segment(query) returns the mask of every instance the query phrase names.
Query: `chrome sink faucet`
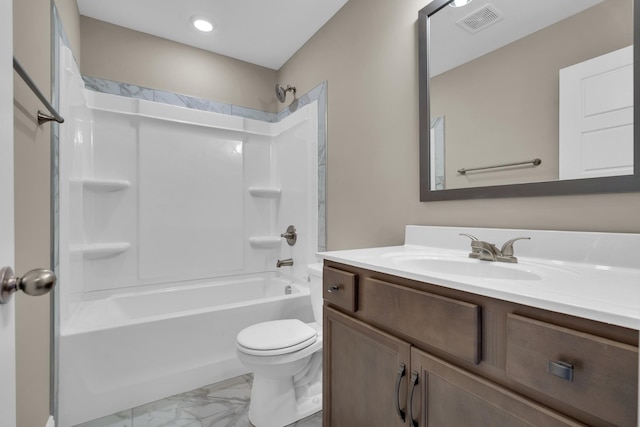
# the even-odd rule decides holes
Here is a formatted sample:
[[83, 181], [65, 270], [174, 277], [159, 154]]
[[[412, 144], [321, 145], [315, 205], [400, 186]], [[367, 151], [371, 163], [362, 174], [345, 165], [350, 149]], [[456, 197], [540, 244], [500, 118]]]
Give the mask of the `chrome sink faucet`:
[[468, 254], [470, 258], [472, 258], [489, 261], [500, 262], [517, 263], [517, 259], [514, 255], [513, 243], [516, 241], [525, 239], [529, 241], [530, 237], [520, 237], [511, 239], [504, 243], [501, 249], [498, 249], [494, 244], [479, 240], [476, 237], [469, 234], [462, 233], [459, 235], [469, 237], [471, 240], [471, 244], [472, 252]]

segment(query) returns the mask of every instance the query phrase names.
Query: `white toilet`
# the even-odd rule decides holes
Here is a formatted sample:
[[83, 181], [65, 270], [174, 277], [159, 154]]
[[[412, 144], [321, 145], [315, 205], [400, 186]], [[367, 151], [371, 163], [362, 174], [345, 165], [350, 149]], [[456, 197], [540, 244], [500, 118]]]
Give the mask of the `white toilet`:
[[256, 324], [243, 329], [237, 336], [237, 354], [240, 361], [254, 374], [249, 413], [249, 420], [257, 427], [282, 427], [322, 410], [322, 264], [309, 264], [308, 271], [310, 282], [310, 294], [315, 322], [307, 324], [297, 319], [277, 320]]

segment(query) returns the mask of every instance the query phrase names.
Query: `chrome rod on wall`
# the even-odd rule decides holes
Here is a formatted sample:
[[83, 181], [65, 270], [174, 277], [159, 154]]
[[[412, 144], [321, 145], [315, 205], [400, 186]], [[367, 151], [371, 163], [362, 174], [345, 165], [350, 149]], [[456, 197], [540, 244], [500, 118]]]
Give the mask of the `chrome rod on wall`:
[[13, 61], [13, 68], [20, 76], [49, 111], [52, 115], [48, 115], [39, 110], [37, 111], [38, 125], [51, 121], [55, 121], [62, 124], [64, 120], [44, 96], [37, 86], [35, 84], [31, 78], [20, 64], [14, 56]]
[[513, 166], [529, 164], [536, 166], [540, 165], [542, 163], [541, 159], [537, 158], [532, 160], [520, 162], [510, 163], [490, 166], [464, 169], [466, 168], [458, 169], [457, 172], [462, 175], [463, 175], [470, 171], [474, 171], [490, 169], [506, 167]]

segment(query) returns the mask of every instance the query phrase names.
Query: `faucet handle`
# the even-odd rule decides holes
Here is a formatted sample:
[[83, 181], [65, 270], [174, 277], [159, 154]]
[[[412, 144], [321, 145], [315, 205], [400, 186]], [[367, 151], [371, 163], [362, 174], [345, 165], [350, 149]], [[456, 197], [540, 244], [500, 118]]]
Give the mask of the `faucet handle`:
[[480, 241], [474, 236], [469, 234], [463, 233], [458, 234], [461, 236], [465, 236], [471, 239], [471, 242], [472, 252], [468, 254], [469, 258], [479, 259], [481, 255], [480, 250], [479, 248], [474, 246], [473, 242]]
[[285, 238], [289, 246], [294, 246], [297, 240], [297, 233], [294, 225], [289, 225], [286, 230], [286, 232], [279, 235], [283, 238]]
[[474, 236], [469, 234], [463, 233], [458, 234], [461, 236], [465, 236], [470, 238], [473, 241], [477, 241], [478, 239]]
[[511, 239], [504, 243], [501, 250], [501, 255], [505, 257], [509, 257], [514, 255], [513, 245], [515, 241], [522, 240], [529, 240], [532, 238], [528, 237], [520, 237], [512, 239]]

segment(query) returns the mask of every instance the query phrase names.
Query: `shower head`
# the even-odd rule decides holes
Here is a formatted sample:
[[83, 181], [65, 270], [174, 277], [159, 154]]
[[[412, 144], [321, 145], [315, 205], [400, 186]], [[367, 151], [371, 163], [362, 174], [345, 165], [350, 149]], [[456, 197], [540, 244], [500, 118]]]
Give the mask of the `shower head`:
[[286, 98], [286, 93], [290, 91], [292, 91], [295, 97], [296, 92], [296, 88], [289, 85], [285, 88], [284, 89], [282, 85], [276, 83], [275, 89], [276, 95], [278, 100], [282, 103], [284, 103]]

